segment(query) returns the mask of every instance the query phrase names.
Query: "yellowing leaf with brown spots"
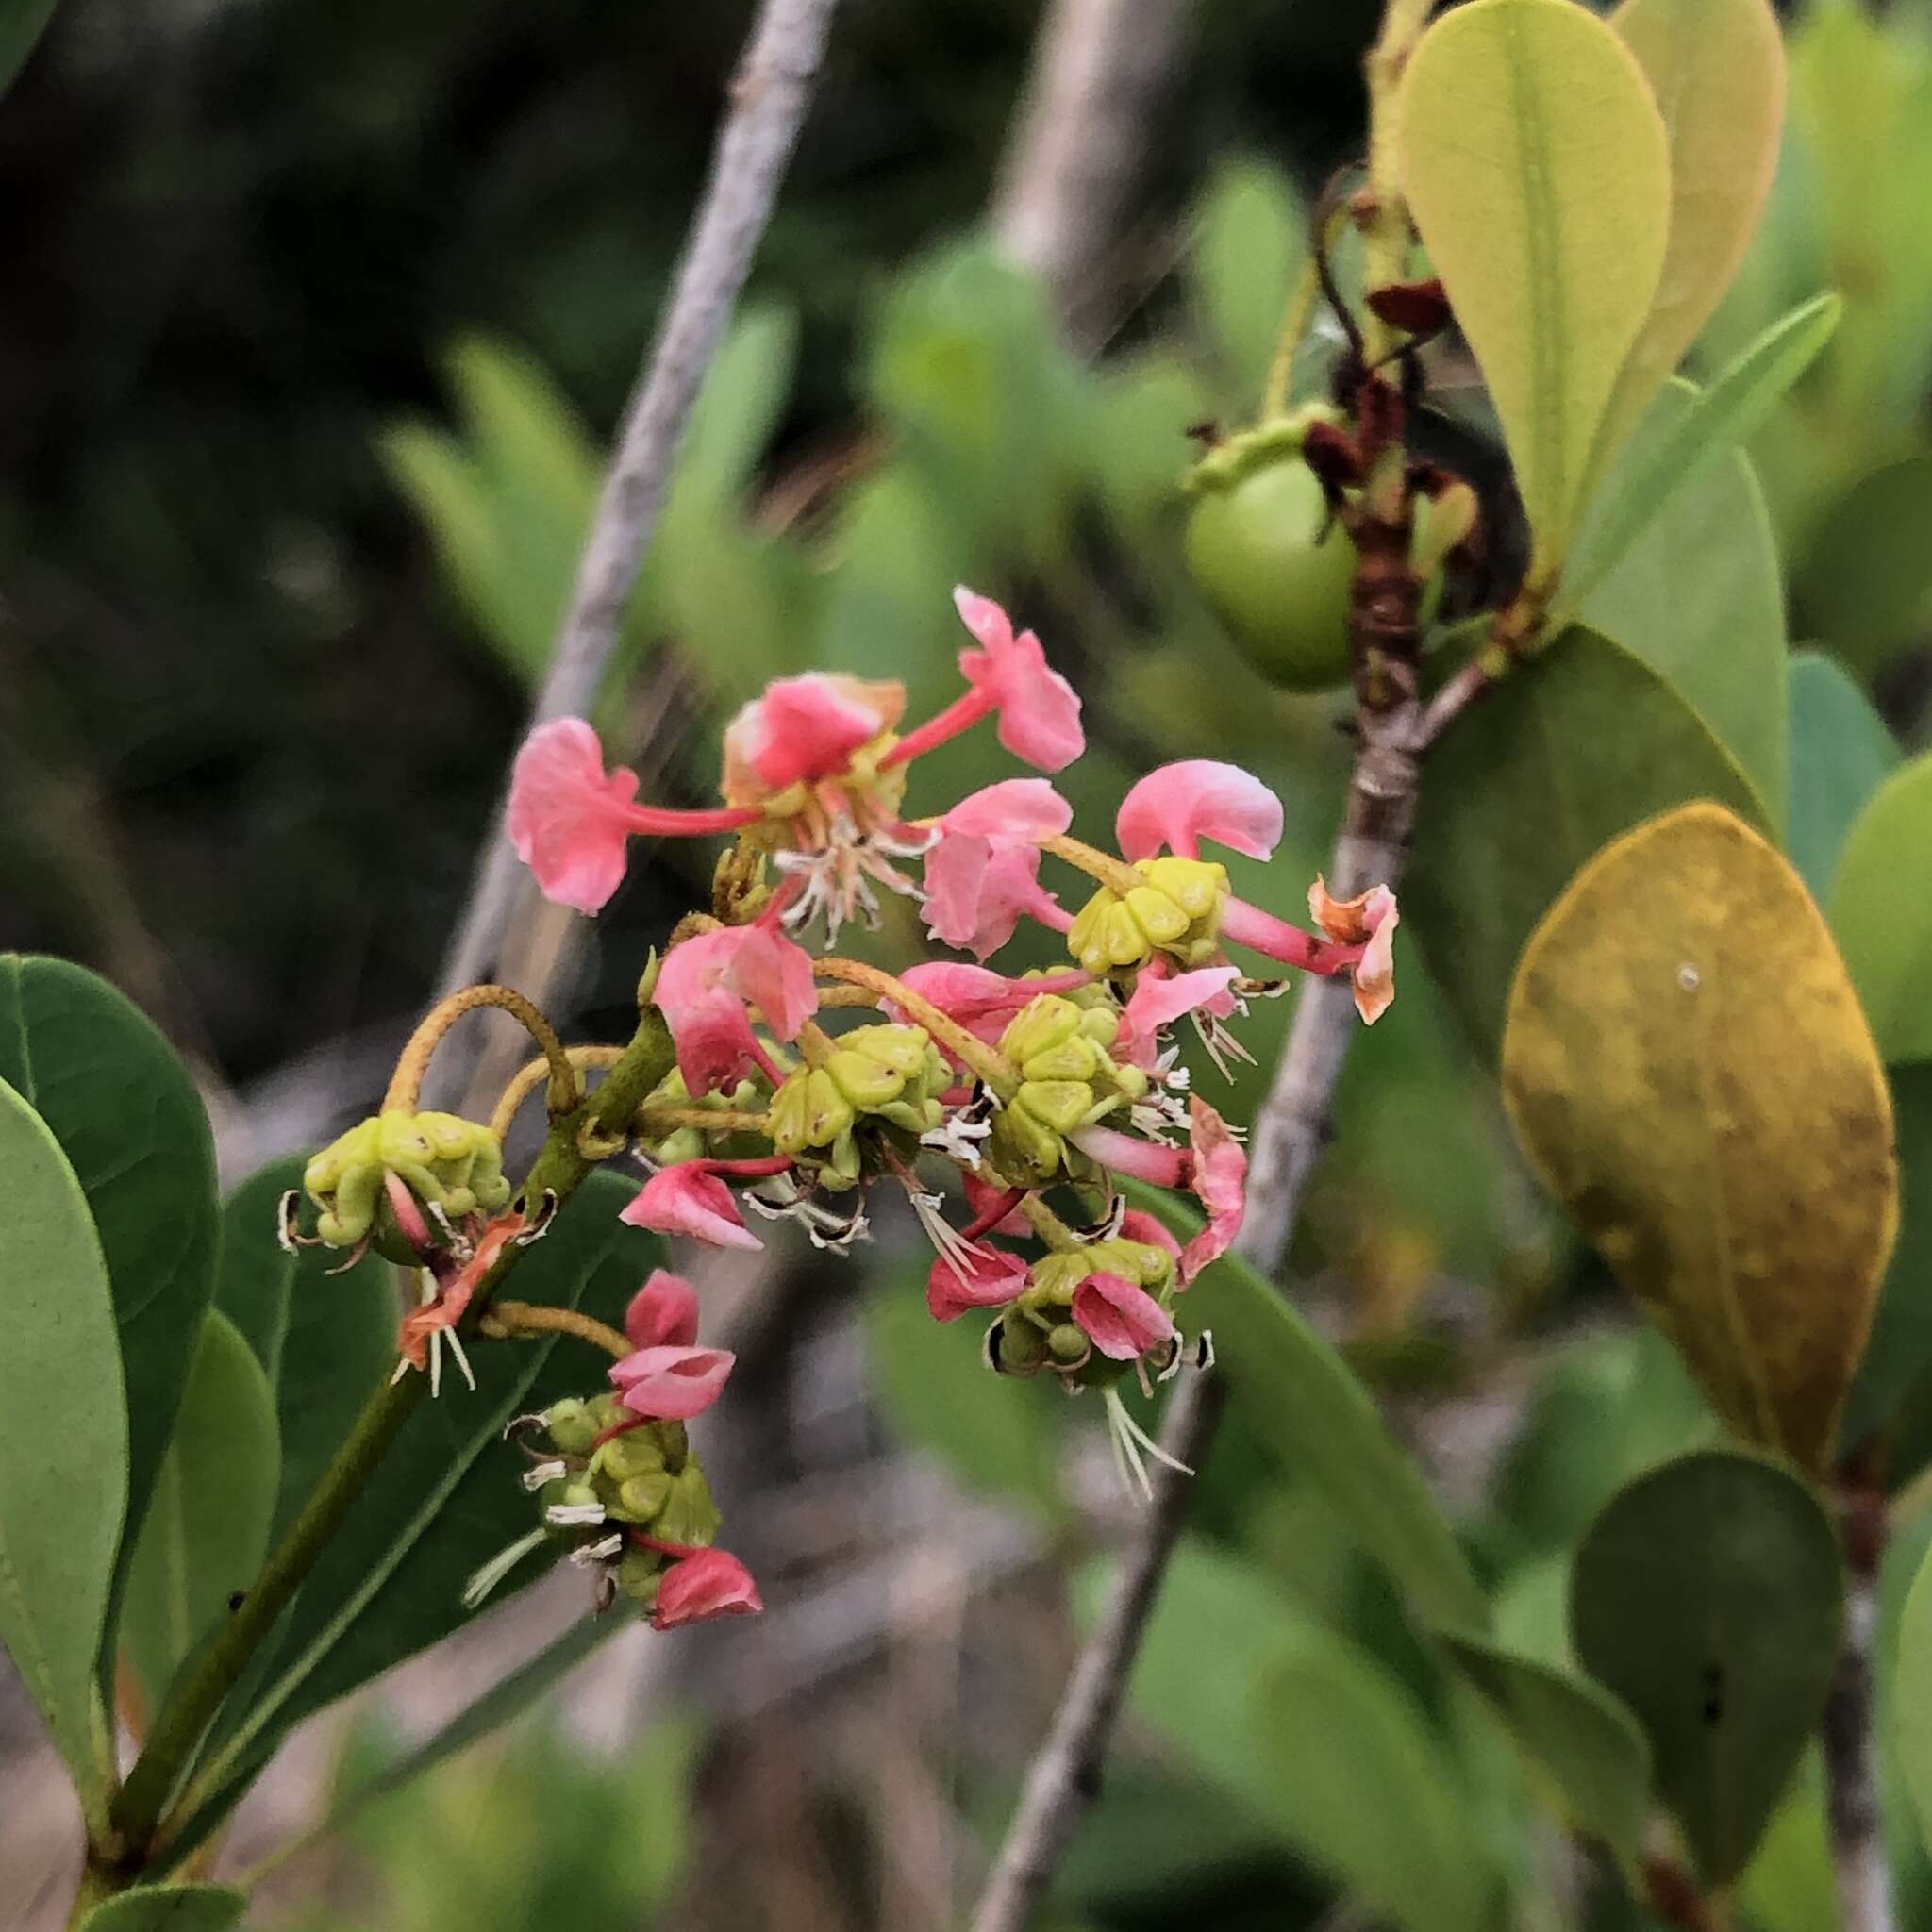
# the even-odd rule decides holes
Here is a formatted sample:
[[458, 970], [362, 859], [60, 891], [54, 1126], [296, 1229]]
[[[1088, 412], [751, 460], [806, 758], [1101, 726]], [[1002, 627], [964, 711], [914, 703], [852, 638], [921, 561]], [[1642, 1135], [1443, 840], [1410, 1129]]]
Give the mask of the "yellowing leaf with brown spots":
[[1501, 1059], [1506, 1104], [1527, 1158], [1618, 1276], [1665, 1331], [1731, 1426], [1816, 1473], [1825, 1466], [1897, 1227], [1898, 1186], [1890, 1101], [1870, 1029], [1823, 918], [1790, 863], [1724, 808], [1700, 801], [1650, 821], [1604, 847], [1574, 878], [1529, 940], [1512, 984]]

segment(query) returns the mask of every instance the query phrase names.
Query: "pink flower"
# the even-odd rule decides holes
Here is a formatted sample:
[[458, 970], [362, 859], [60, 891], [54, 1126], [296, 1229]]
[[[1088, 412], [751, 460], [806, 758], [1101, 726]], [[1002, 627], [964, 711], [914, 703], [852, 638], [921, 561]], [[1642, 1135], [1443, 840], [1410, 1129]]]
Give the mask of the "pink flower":
[[704, 1547], [674, 1562], [661, 1577], [652, 1623], [655, 1629], [664, 1630], [722, 1616], [758, 1614], [764, 1607], [754, 1580], [741, 1561], [723, 1549]]
[[1179, 1276], [1185, 1286], [1231, 1245], [1243, 1222], [1246, 1156], [1221, 1116], [1196, 1095], [1190, 1103], [1191, 1142], [1190, 1185], [1208, 1214], [1207, 1225], [1184, 1246], [1179, 1260]]
[[1006, 1306], [1026, 1288], [1030, 1272], [1023, 1259], [1006, 1251], [975, 1247], [964, 1256], [964, 1275], [943, 1256], [935, 1257], [928, 1274], [927, 1302], [930, 1313], [941, 1324], [974, 1310]]
[[903, 984], [983, 1040], [996, 1043], [1011, 1018], [1040, 992], [1063, 991], [1086, 983], [1091, 975], [1075, 973], [1026, 979], [1009, 978], [984, 967], [939, 959], [915, 965], [899, 975]]
[[1158, 958], [1139, 973], [1134, 990], [1124, 1007], [1115, 1056], [1147, 1070], [1156, 1066], [1159, 1030], [1179, 1018], [1203, 1007], [1212, 1009], [1225, 999], [1238, 973], [1234, 967], [1209, 967], [1183, 973], [1157, 973], [1154, 968], [1167, 963]]
[[736, 1360], [732, 1352], [714, 1348], [689, 1346], [652, 1346], [640, 1349], [614, 1363], [608, 1373], [625, 1407], [636, 1415], [661, 1420], [687, 1420], [702, 1412], [716, 1400]]
[[769, 1027], [781, 1039], [792, 1040], [818, 1006], [810, 957], [801, 947], [761, 925], [720, 928], [681, 941], [664, 958], [653, 997], [671, 1028], [686, 1087], [694, 1095], [732, 1083], [750, 1071], [776, 1074], [752, 1031], [745, 1005], [755, 1004]]
[[648, 1179], [637, 1196], [620, 1212], [620, 1219], [627, 1224], [665, 1233], [688, 1235], [714, 1246], [751, 1251], [760, 1251], [763, 1245], [744, 1224], [729, 1188], [712, 1174], [704, 1160], [689, 1160], [665, 1167]]
[[636, 1349], [688, 1346], [695, 1343], [699, 1326], [699, 1302], [695, 1291], [685, 1278], [661, 1269], [654, 1272], [629, 1303], [625, 1319], [625, 1332]]
[[761, 696], [742, 707], [724, 734], [724, 794], [734, 805], [754, 806], [801, 781], [835, 775], [844, 771], [854, 751], [896, 725], [904, 710], [904, 687], [895, 682], [863, 680], [842, 675], [812, 673], [772, 682]]
[[1392, 942], [1400, 918], [1395, 894], [1382, 884], [1344, 902], [1331, 897], [1320, 874], [1307, 892], [1311, 915], [1332, 940], [1364, 947], [1354, 968], [1354, 991], [1358, 1011], [1365, 1024], [1373, 1024], [1390, 1006], [1394, 998]]
[[1284, 814], [1278, 798], [1262, 782], [1238, 766], [1216, 760], [1196, 759], [1169, 763], [1147, 774], [1130, 790], [1117, 812], [1116, 834], [1121, 851], [1129, 860], [1153, 857], [1164, 848], [1185, 858], [1197, 858], [1202, 838], [1256, 858], [1268, 859], [1282, 834]]
[[1114, 1360], [1135, 1360], [1158, 1342], [1172, 1340], [1175, 1330], [1171, 1317], [1145, 1291], [1115, 1273], [1098, 1272], [1086, 1277], [1074, 1291], [1072, 1307], [1073, 1318], [1101, 1354]]
[[735, 830], [756, 819], [757, 812], [729, 809], [690, 812], [640, 807], [634, 803], [639, 780], [626, 767], [605, 774], [601, 746], [593, 729], [580, 718], [563, 718], [540, 725], [529, 735], [515, 759], [507, 817], [507, 831], [521, 859], [532, 869], [546, 897], [590, 914], [606, 904], [625, 875], [626, 840], [631, 834], [691, 835]]
[[926, 922], [932, 935], [948, 944], [973, 951], [982, 960], [1008, 942], [1023, 915], [1062, 930], [1072, 922], [1054, 896], [1038, 884], [1039, 841], [1066, 831], [1073, 810], [1044, 779], [1015, 779], [991, 786], [970, 795], [941, 818], [940, 838], [925, 858]]
[[1060, 770], [1082, 755], [1086, 743], [1080, 722], [1081, 701], [1064, 678], [1047, 667], [1040, 641], [1030, 629], [1015, 636], [1008, 614], [998, 604], [961, 586], [954, 591], [954, 601], [963, 623], [983, 648], [960, 652], [959, 666], [972, 687], [999, 712], [998, 738], [1005, 748], [1047, 773]]

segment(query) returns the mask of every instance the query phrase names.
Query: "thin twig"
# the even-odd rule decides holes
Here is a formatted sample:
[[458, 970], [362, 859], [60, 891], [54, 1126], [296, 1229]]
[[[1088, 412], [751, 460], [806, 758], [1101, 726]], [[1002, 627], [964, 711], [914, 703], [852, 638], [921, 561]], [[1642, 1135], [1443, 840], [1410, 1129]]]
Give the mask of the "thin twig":
[[1892, 1932], [1896, 1924], [1875, 1775], [1873, 1655], [1877, 1617], [1875, 1585], [1888, 1525], [1883, 1484], [1860, 1482], [1855, 1470], [1840, 1484], [1840, 1514], [1847, 1558], [1848, 1585], [1843, 1645], [1822, 1723], [1828, 1818], [1842, 1932]]
[[[587, 711], [598, 693], [669, 486], [681, 436], [766, 227], [806, 111], [836, 0], [764, 0], [723, 123], [707, 188], [693, 219], [663, 323], [623, 424], [551, 666], [533, 708], [532, 724]], [[520, 876], [515, 856], [503, 839], [500, 810], [442, 973], [441, 986], [448, 991], [481, 977], [497, 956]]]

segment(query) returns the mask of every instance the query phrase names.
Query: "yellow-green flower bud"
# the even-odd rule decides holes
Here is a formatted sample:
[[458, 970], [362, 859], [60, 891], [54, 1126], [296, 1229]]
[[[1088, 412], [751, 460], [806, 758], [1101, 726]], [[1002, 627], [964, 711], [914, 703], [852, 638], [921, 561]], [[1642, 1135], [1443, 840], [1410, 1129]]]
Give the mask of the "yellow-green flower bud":
[[611, 1438], [602, 1448], [602, 1466], [604, 1471], [619, 1483], [661, 1472], [665, 1466], [665, 1455], [649, 1426], [641, 1426]]
[[1165, 855], [1134, 862], [1142, 882], [1120, 895], [1111, 887], [1100, 886], [1076, 916], [1068, 935], [1069, 949], [1085, 970], [1102, 975], [1141, 966], [1156, 951], [1167, 953], [1187, 969], [1209, 963], [1218, 954], [1220, 918], [1227, 891], [1227, 873], [1220, 863]]
[[1021, 1297], [1022, 1306], [1047, 1314], [1071, 1307], [1075, 1291], [1091, 1275], [1097, 1273], [1113, 1274], [1141, 1288], [1158, 1300], [1163, 1299], [1174, 1282], [1174, 1258], [1163, 1246], [1117, 1235], [1074, 1250], [1053, 1252], [1033, 1264], [1031, 1283]]
[[614, 1512], [628, 1520], [640, 1523], [650, 1522], [658, 1515], [676, 1479], [660, 1468], [656, 1472], [632, 1477], [620, 1484], [617, 1494], [618, 1509]]
[[667, 1560], [660, 1552], [632, 1548], [625, 1550], [619, 1563], [617, 1574], [618, 1587], [623, 1594], [637, 1601], [646, 1615], [654, 1609]]
[[944, 1113], [938, 1097], [950, 1079], [945, 1062], [923, 1028], [914, 1025], [879, 1024], [858, 1027], [840, 1037], [822, 1065], [803, 1067], [790, 1075], [774, 1094], [769, 1112], [769, 1128], [775, 1150], [794, 1159], [809, 1161], [835, 1186], [849, 1186], [858, 1179], [861, 1160], [855, 1133], [861, 1119], [874, 1118], [917, 1136], [939, 1124]]
[[1118, 1018], [1104, 1008], [1081, 1006], [1058, 994], [1038, 995], [1008, 1024], [998, 1051], [1022, 1075], [1016, 1092], [991, 1117], [989, 1153], [995, 1170], [1016, 1184], [1041, 1186], [1069, 1169], [1066, 1136], [1145, 1094], [1148, 1077], [1139, 1067], [1116, 1065], [1107, 1052], [1118, 1030]]
[[418, 1257], [394, 1224], [385, 1188], [385, 1174], [394, 1172], [421, 1202], [440, 1208], [451, 1221], [477, 1212], [494, 1213], [508, 1204], [511, 1189], [502, 1171], [500, 1143], [486, 1125], [442, 1112], [409, 1113], [396, 1108], [362, 1121], [315, 1156], [305, 1170], [304, 1186], [320, 1209], [317, 1234], [329, 1245], [349, 1247], [374, 1236], [384, 1239], [384, 1252], [406, 1264]]
[[710, 1545], [723, 1523], [700, 1464], [693, 1458], [670, 1481], [667, 1494], [653, 1522], [653, 1533], [668, 1541], [696, 1545]]
[[553, 1406], [543, 1416], [544, 1428], [553, 1445], [562, 1454], [576, 1457], [587, 1456], [600, 1429], [587, 1404], [579, 1398], [568, 1398]]

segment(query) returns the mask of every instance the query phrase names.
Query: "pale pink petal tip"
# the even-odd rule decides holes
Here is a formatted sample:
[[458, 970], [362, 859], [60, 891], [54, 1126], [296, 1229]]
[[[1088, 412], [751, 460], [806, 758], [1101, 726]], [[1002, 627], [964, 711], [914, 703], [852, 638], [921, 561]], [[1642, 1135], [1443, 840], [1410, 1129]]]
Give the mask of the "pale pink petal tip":
[[1311, 916], [1328, 938], [1342, 943], [1363, 945], [1365, 950], [1354, 969], [1354, 996], [1363, 1023], [1373, 1024], [1393, 1002], [1393, 937], [1400, 921], [1396, 895], [1385, 885], [1377, 885], [1349, 900], [1337, 900], [1328, 893], [1324, 878], [1319, 874], [1307, 892]]
[[736, 1359], [731, 1351], [688, 1346], [653, 1346], [640, 1349], [614, 1363], [608, 1373], [625, 1407], [634, 1414], [658, 1420], [689, 1420], [709, 1407], [719, 1395]]
[[638, 781], [635, 774], [622, 768], [606, 774], [598, 736], [583, 719], [563, 718], [537, 726], [521, 748], [514, 761], [506, 830], [522, 860], [530, 867], [546, 897], [583, 912], [594, 913], [608, 902], [623, 879]]
[[1048, 667], [1039, 638], [1030, 630], [1015, 634], [1006, 611], [996, 603], [961, 586], [955, 589], [954, 600], [960, 618], [982, 648], [960, 652], [961, 674], [994, 705], [999, 713], [998, 737], [1004, 748], [1042, 771], [1056, 772], [1074, 762], [1086, 750], [1080, 699], [1064, 677]]
[[1208, 967], [1181, 973], [1157, 974], [1151, 964], [1138, 974], [1134, 991], [1123, 1009], [1122, 1028], [1115, 1055], [1147, 1070], [1156, 1066], [1160, 1030], [1195, 1009], [1218, 1008], [1240, 974], [1235, 967]]
[[673, 1164], [655, 1174], [619, 1215], [625, 1223], [663, 1233], [686, 1235], [714, 1246], [749, 1251], [761, 1250], [763, 1245], [743, 1222], [729, 1188], [696, 1160]]
[[1196, 1095], [1190, 1103], [1191, 1188], [1207, 1213], [1207, 1225], [1183, 1248], [1179, 1262], [1179, 1276], [1186, 1285], [1231, 1245], [1242, 1224], [1247, 1163], [1245, 1154], [1222, 1117]]
[[1270, 858], [1283, 832], [1283, 810], [1278, 797], [1257, 778], [1236, 765], [1217, 760], [1182, 760], [1155, 769], [1130, 789], [1117, 814], [1116, 832], [1121, 852], [1131, 860], [1154, 857], [1164, 849], [1188, 858], [1196, 857], [1203, 839], [1260, 860]]
[[662, 1575], [652, 1621], [654, 1629], [664, 1630], [722, 1616], [758, 1614], [764, 1607], [754, 1579], [742, 1562], [724, 1549], [708, 1548], [695, 1551], [673, 1563]]

